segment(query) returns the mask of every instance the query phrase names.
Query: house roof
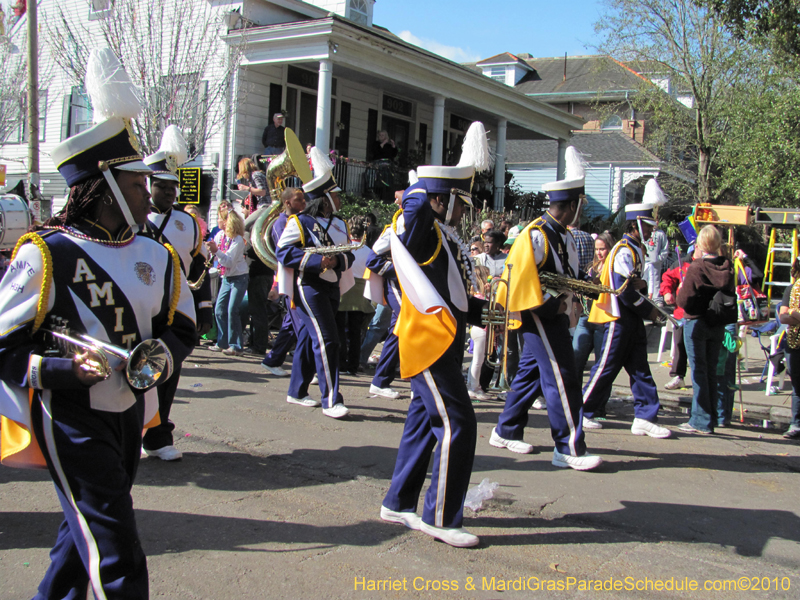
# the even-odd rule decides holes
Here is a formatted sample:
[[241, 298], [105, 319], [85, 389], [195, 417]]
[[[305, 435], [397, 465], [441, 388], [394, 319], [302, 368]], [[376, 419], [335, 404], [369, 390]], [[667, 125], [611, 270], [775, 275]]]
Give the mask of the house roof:
[[522, 59], [510, 53], [505, 52], [483, 60], [479, 61], [474, 65], [481, 66], [497, 64], [519, 64], [529, 70], [533, 70], [534, 69]]
[[[582, 153], [586, 161], [590, 163], [660, 163], [659, 159], [639, 144], [620, 132], [575, 132], [568, 142]], [[557, 156], [557, 142], [553, 140], [508, 140], [507, 145], [507, 164], [555, 164]]]
[[[515, 89], [527, 95], [536, 96], [566, 96], [578, 94], [604, 95], [636, 91], [646, 79], [628, 66], [605, 55], [585, 56], [517, 59], [533, 69], [516, 84]], [[470, 63], [466, 65], [477, 70], [488, 61], [494, 61], [495, 57], [476, 63]], [[515, 56], [508, 53], [497, 56]], [[564, 76], [566, 62], [566, 80]], [[547, 100], [551, 98], [541, 98]]]

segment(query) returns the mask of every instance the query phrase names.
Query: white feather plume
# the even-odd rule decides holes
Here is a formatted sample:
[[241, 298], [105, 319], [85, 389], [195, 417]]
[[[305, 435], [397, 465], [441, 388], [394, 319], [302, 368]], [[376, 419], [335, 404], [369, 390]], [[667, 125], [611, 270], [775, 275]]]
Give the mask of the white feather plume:
[[309, 156], [311, 161], [314, 177], [320, 177], [325, 173], [333, 171], [333, 165], [327, 156], [315, 146], [311, 150]]
[[470, 166], [474, 167], [477, 171], [484, 171], [490, 168], [493, 160], [489, 150], [486, 132], [482, 122], [476, 121], [471, 124], [466, 134], [463, 145], [461, 157], [457, 166], [459, 167]]
[[415, 185], [419, 180], [419, 178], [416, 171], [414, 170], [410, 170], [408, 175], [409, 181], [409, 185]]
[[139, 92], [111, 49], [107, 48], [102, 50], [92, 49], [87, 65], [85, 87], [90, 97], [94, 113], [94, 122], [98, 123], [113, 118], [135, 118], [141, 113], [142, 105]]
[[565, 157], [565, 175], [564, 179], [569, 181], [578, 179], [585, 178], [585, 174], [588, 164], [583, 157], [583, 156], [573, 145], [566, 148]]
[[168, 155], [174, 157], [178, 166], [184, 164], [188, 159], [188, 145], [180, 129], [175, 125], [169, 125], [163, 133], [159, 150], [164, 152]]
[[651, 178], [646, 184], [643, 196], [642, 203], [655, 206], [660, 206], [665, 205], [668, 201], [668, 197], [666, 196], [655, 178]]

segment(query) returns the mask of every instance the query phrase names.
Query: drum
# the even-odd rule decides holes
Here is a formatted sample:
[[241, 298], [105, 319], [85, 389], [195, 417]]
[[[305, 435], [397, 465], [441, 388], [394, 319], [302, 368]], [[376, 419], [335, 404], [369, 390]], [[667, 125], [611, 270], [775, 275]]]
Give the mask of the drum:
[[11, 194], [0, 195], [0, 250], [8, 250], [13, 249], [20, 237], [26, 233], [30, 227], [31, 223], [31, 216], [27, 204], [21, 197]]

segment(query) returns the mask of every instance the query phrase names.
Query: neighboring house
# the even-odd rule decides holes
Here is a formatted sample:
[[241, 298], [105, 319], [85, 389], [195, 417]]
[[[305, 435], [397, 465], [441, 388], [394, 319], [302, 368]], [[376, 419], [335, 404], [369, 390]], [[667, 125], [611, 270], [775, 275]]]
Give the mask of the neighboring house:
[[[666, 171], [668, 166], [643, 147], [647, 132], [646, 116], [636, 113], [630, 101], [642, 84], [651, 80], [625, 64], [603, 55], [547, 58], [534, 58], [527, 54], [503, 53], [468, 66], [488, 77], [503, 83], [528, 96], [582, 118], [585, 122], [580, 129], [576, 129], [570, 143], [580, 150], [589, 164], [586, 185], [589, 204], [586, 217], [608, 216], [624, 204], [639, 201], [646, 181]], [[553, 158], [555, 143], [547, 140], [515, 140], [508, 141], [507, 167], [523, 192], [539, 192], [542, 184], [555, 179], [561, 168]], [[667, 82], [652, 80], [656, 84], [669, 92]], [[686, 98], [676, 98], [680, 102], [687, 104]]]
[[[192, 164], [202, 168], [201, 206], [213, 215], [216, 202], [227, 195], [234, 176], [237, 158], [262, 151], [261, 134], [276, 111], [287, 110], [286, 125], [295, 131], [303, 145], [310, 143], [360, 161], [371, 159], [368, 152], [379, 130], [386, 129], [402, 149], [417, 150], [427, 164], [440, 164], [450, 150], [457, 149], [471, 121], [483, 120], [499, 162], [499, 185], [495, 185], [494, 204], [502, 206], [504, 186], [502, 182], [507, 139], [553, 141], [553, 161], [562, 160], [572, 130], [583, 126], [580, 118], [481, 75], [473, 70], [407, 43], [372, 22], [374, 0], [190, 0], [209, 3], [217, 11], [222, 27], [217, 48], [208, 50], [224, 55], [225, 47], [242, 49], [243, 57], [240, 70], [233, 76], [231, 111]], [[63, 199], [67, 190], [48, 154], [58, 142], [91, 125], [91, 114], [84, 97], [63, 74], [56, 74], [43, 100], [40, 168], [43, 196]], [[97, 20], [106, 18], [112, 0], [63, 0], [58, 4], [84, 20], [87, 28], [97, 27]], [[346, 191], [358, 192], [364, 188], [364, 173], [355, 168], [343, 171], [340, 182]], [[0, 149], [1, 156], [23, 160], [27, 152], [24, 144], [7, 144]], [[21, 163], [8, 163], [9, 183], [25, 174]], [[40, 16], [57, 4], [52, 0], [39, 0]], [[24, 16], [9, 35], [13, 37], [25, 24]], [[39, 61], [53, 60], [43, 52]], [[214, 73], [205, 75], [213, 81]]]

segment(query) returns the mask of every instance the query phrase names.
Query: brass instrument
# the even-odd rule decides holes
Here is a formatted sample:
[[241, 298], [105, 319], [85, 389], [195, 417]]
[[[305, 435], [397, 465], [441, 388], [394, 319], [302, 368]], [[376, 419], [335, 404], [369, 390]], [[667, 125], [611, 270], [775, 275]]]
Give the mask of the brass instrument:
[[213, 264], [214, 257], [209, 255], [209, 259], [204, 263], [204, 269], [200, 276], [195, 282], [187, 281], [188, 286], [190, 290], [195, 291], [199, 290], [207, 274], [209, 269]]
[[595, 296], [604, 293], [619, 295], [626, 287], [629, 280], [627, 280], [617, 289], [587, 281], [571, 278], [566, 275], [554, 273], [546, 271], [540, 271], [538, 274], [542, 290], [555, 296], [565, 293], [572, 293], [580, 295]]
[[361, 241], [355, 244], [346, 244], [335, 246], [325, 246], [304, 248], [305, 254], [330, 255], [334, 255], [357, 250], [363, 247], [366, 241], [366, 234], [362, 237]]
[[312, 180], [313, 176], [304, 152], [298, 138], [291, 129], [286, 128], [284, 136], [286, 144], [286, 149], [283, 153], [272, 160], [267, 168], [266, 175], [271, 197], [273, 201], [267, 210], [257, 212], [258, 216], [251, 230], [250, 241], [256, 254], [261, 261], [273, 270], [277, 270], [277, 260], [271, 234], [272, 227], [283, 209], [281, 197], [286, 188], [286, 181], [289, 177], [298, 176], [304, 184]]
[[160, 341], [153, 339], [143, 341], [130, 351], [84, 334], [74, 334], [68, 329], [66, 320], [54, 316], [52, 320], [54, 328], [45, 328], [39, 329], [53, 337], [50, 353], [58, 353], [58, 355], [69, 355], [81, 350], [90, 352], [94, 356], [94, 360], [88, 360], [86, 369], [106, 379], [113, 373], [107, 354], [110, 354], [126, 362], [126, 378], [131, 387], [139, 391], [145, 391], [157, 385], [167, 366], [166, 350]]
[[[513, 264], [506, 264], [508, 275], [506, 279], [498, 278], [492, 278], [489, 294], [489, 305], [482, 310], [482, 323], [486, 323], [486, 365], [494, 369], [499, 369], [504, 382], [509, 381], [507, 369], [508, 343], [509, 311], [502, 307], [498, 308], [497, 299], [497, 292], [501, 284], [506, 286], [506, 297], [510, 297], [510, 283]], [[497, 344], [497, 333], [496, 329], [498, 325], [503, 325], [503, 341], [498, 360], [491, 359], [492, 350]], [[508, 388], [498, 385], [496, 389], [503, 392]]]

